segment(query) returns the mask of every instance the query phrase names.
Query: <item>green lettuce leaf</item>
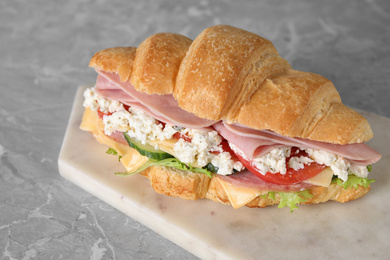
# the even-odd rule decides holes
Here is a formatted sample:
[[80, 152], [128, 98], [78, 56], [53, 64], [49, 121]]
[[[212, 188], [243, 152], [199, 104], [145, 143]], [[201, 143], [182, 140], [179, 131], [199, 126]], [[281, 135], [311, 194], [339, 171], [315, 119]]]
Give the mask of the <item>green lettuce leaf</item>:
[[307, 190], [303, 190], [305, 191], [293, 192], [279, 192], [280, 198], [280, 202], [278, 206], [278, 208], [288, 207], [290, 208], [290, 212], [293, 212], [293, 210], [298, 208], [297, 204], [299, 204], [305, 202], [305, 201], [314, 196]]
[[119, 156], [116, 150], [112, 148], [110, 148], [105, 152], [108, 154], [114, 155], [118, 155], [118, 156], [118, 160], [119, 162], [122, 157], [120, 154]]
[[181, 170], [202, 173], [206, 174], [207, 176], [211, 178], [212, 177], [214, 173], [206, 169], [202, 168], [193, 167], [189, 165], [183, 163], [178, 160], [179, 159], [173, 158], [168, 158], [161, 160], [157, 161], [157, 160], [150, 159], [143, 165], [135, 171], [131, 172], [119, 172], [114, 174], [122, 176], [128, 176], [136, 174], [152, 166], [164, 166], [174, 168]]
[[[305, 201], [314, 196], [307, 190], [297, 192], [269, 192], [266, 194], [260, 196], [264, 198], [269, 198], [275, 200], [275, 194], [278, 193], [280, 197], [280, 202], [277, 208], [289, 207], [291, 212], [293, 212], [293, 210], [298, 208], [298, 204], [304, 203]], [[357, 189], [360, 185], [366, 188], [375, 181], [374, 179], [362, 178], [358, 177], [354, 175], [349, 175], [348, 180], [344, 182], [340, 179], [336, 177], [333, 178], [332, 182], [337, 184], [341, 186], [345, 189], [352, 187]]]
[[279, 208], [289, 207], [290, 208], [290, 212], [293, 212], [293, 210], [298, 208], [297, 204], [299, 204], [305, 202], [305, 201], [314, 196], [307, 190], [303, 190], [305, 191], [293, 192], [268, 192], [267, 194], [261, 195], [264, 199], [269, 198], [275, 200], [275, 194], [278, 193], [280, 197], [280, 201], [278, 207]]
[[275, 200], [275, 192], [269, 192], [268, 194], [268, 198], [270, 198], [274, 200]]
[[344, 182], [344, 181], [339, 178], [336, 177], [331, 181], [337, 183], [337, 185], [341, 186], [345, 189], [347, 189], [350, 187], [352, 187], [356, 189], [360, 187], [358, 186], [362, 186], [366, 188], [372, 183], [376, 180], [375, 179], [371, 179], [358, 177], [354, 175], [348, 175], [348, 180]]
[[268, 192], [267, 194], [259, 195], [265, 199], [269, 198], [273, 200], [275, 200], [275, 192]]

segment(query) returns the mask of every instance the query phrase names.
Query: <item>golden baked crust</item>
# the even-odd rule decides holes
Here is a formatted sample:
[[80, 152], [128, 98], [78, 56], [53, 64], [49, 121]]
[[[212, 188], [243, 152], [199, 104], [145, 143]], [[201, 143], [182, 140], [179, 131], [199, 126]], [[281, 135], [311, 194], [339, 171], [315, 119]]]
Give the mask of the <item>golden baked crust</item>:
[[315, 124], [314, 128], [307, 136], [308, 139], [318, 140], [319, 139], [330, 142], [339, 143], [344, 143], [345, 140], [349, 140], [348, 143], [359, 143], [364, 142], [372, 138], [373, 134], [370, 126], [365, 118], [361, 115], [352, 109], [347, 107], [341, 103], [331, 103], [331, 105], [325, 116]]
[[[343, 105], [335, 87], [328, 79], [316, 74], [292, 70], [287, 61], [281, 58], [271, 42], [255, 34], [228, 25], [219, 25], [205, 29], [192, 43], [188, 38], [174, 34], [157, 34], [146, 39], [138, 48], [134, 57], [128, 53], [123, 56], [123, 48], [105, 50], [96, 54], [91, 61], [91, 66], [120, 74], [121, 80], [128, 79], [131, 73], [131, 81], [137, 90], [152, 94], [173, 94], [182, 108], [200, 117], [215, 120], [224, 120], [229, 123], [236, 123], [260, 130], [270, 130], [286, 136], [305, 138], [313, 140], [338, 144], [365, 142], [372, 138], [373, 134], [371, 128], [366, 119], [353, 110]], [[125, 57], [130, 60], [123, 67]], [[124, 73], [123, 68], [130, 68]], [[131, 65], [134, 58], [134, 69]], [[116, 72], [114, 68], [120, 68]]]
[[180, 64], [193, 40], [181, 35], [172, 33], [159, 33], [149, 37], [141, 43], [137, 49], [136, 56], [134, 62], [134, 69], [131, 78], [131, 82], [137, 90], [149, 94], [170, 94], [173, 92]]
[[[145, 176], [149, 179], [154, 190], [159, 193], [162, 194], [189, 200], [195, 200], [204, 198], [227, 205], [231, 205], [230, 201], [226, 192], [222, 187], [217, 177], [210, 178], [204, 174], [178, 170], [159, 166], [153, 166], [141, 173], [141, 175]], [[357, 199], [365, 195], [370, 190], [370, 186], [366, 188], [361, 186], [356, 189], [352, 187], [346, 189], [334, 183], [333, 183], [328, 187], [316, 187], [309, 189], [309, 190], [313, 197], [305, 201], [304, 204], [316, 204], [326, 202], [330, 200], [344, 203], [345, 202]], [[255, 208], [264, 207], [279, 204], [280, 200], [280, 196], [276, 192], [275, 196], [275, 200], [267, 197], [258, 196], [244, 206]]]
[[262, 81], [270, 75], [283, 69], [291, 67], [288, 63], [280, 57], [275, 48], [271, 42], [255, 34], [236, 28], [229, 26], [214, 26], [206, 29], [194, 40], [183, 60], [177, 79], [177, 83], [173, 94], [182, 108], [204, 118], [215, 120], [219, 120], [225, 118], [228, 113], [232, 113], [248, 100], [258, 87], [257, 83]]
[[190, 200], [196, 200], [201, 198], [205, 198], [206, 194], [208, 190], [211, 179], [207, 175], [193, 172], [187, 172], [178, 170], [173, 168], [169, 168], [160, 166], [153, 166], [140, 173], [141, 175], [145, 176], [149, 179], [154, 190], [159, 193], [170, 196], [177, 197]]
[[114, 47], [97, 52], [91, 59], [89, 66], [97, 69], [101, 69], [107, 72], [111, 72], [119, 74], [121, 82], [125, 82], [129, 80], [133, 70], [133, 63], [136, 53], [137, 47]]

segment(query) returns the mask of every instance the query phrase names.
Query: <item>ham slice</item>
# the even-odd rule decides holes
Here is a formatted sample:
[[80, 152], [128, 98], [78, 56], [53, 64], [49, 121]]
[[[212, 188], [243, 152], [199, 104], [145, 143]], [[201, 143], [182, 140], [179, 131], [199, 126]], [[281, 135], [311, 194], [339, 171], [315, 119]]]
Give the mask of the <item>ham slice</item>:
[[213, 127], [221, 136], [240, 149], [247, 157], [251, 159], [262, 156], [267, 153], [276, 148], [281, 147], [285, 147], [289, 145], [287, 145], [278, 143], [272, 140], [268, 140], [263, 138], [259, 138], [259, 136], [248, 136], [233, 132], [226, 127], [224, 123], [220, 122], [214, 124]]
[[96, 92], [100, 95], [104, 97], [112, 100], [116, 100], [126, 105], [137, 108], [143, 111], [155, 119], [168, 124], [175, 125], [172, 121], [170, 121], [160, 114], [155, 113], [152, 111], [146, 106], [139, 102], [135, 100], [124, 92], [123, 90], [119, 89], [96, 89]]
[[114, 73], [110, 73], [102, 71], [97, 71], [99, 74], [96, 84], [97, 89], [99, 94], [106, 98], [120, 101], [128, 105], [135, 106], [151, 116], [165, 123], [190, 128], [199, 128], [208, 127], [214, 124], [215, 121], [200, 118], [180, 108], [175, 98], [171, 95], [158, 95], [154, 94], [150, 95], [137, 91], [129, 81], [125, 82], [121, 82], [119, 76]]
[[128, 145], [128, 143], [125, 138], [123, 134], [123, 132], [116, 131], [114, 132], [110, 135], [108, 137], [108, 135], [106, 136], [117, 142], [125, 145]]
[[158, 95], [154, 94], [150, 95], [142, 92], [138, 92], [129, 81], [125, 82], [121, 82], [119, 76], [114, 73], [110, 73], [98, 70], [99, 75], [96, 84], [96, 89], [99, 94], [106, 98], [119, 101], [127, 105], [139, 108], [152, 117], [164, 123], [190, 128], [205, 129], [211, 126], [224, 138], [239, 148], [247, 157], [251, 159], [262, 156], [276, 148], [283, 147], [295, 147], [315, 149], [321, 150], [341, 156], [353, 163], [359, 165], [368, 165], [377, 162], [381, 157], [381, 155], [364, 143], [341, 145], [327, 143], [298, 138], [293, 138], [280, 135], [271, 131], [264, 130], [260, 131], [243, 126], [234, 124], [228, 124], [200, 118], [180, 108], [175, 98], [171, 95]]
[[315, 141], [299, 138], [293, 138], [280, 135], [268, 130], [261, 131], [237, 125], [233, 125], [219, 122], [212, 127], [222, 136], [241, 150], [247, 157], [252, 159], [259, 156], [262, 156], [271, 150], [278, 147], [286, 147], [291, 146], [321, 150], [341, 156], [353, 163], [359, 165], [368, 165], [376, 162], [381, 158], [381, 154], [380, 154], [366, 144], [362, 143], [342, 145], [333, 144]]

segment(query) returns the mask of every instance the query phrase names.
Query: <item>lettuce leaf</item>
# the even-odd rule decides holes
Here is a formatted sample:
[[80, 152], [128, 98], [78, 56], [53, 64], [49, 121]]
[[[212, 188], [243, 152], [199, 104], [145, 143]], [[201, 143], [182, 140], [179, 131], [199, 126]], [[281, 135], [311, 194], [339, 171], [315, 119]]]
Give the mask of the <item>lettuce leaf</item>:
[[293, 210], [298, 208], [297, 204], [300, 204], [304, 202], [313, 196], [309, 191], [310, 190], [303, 190], [305, 191], [293, 192], [279, 192], [280, 198], [280, 202], [278, 206], [278, 208], [288, 207], [290, 208], [290, 212], [293, 212]]
[[[278, 193], [280, 197], [280, 201], [278, 207], [279, 208], [289, 207], [291, 213], [293, 210], [298, 208], [298, 204], [304, 203], [305, 201], [314, 196], [307, 190], [298, 192], [268, 192], [267, 194], [259, 195], [265, 199], [268, 198], [275, 200], [275, 194]], [[332, 182], [343, 187], [345, 189], [352, 187], [356, 189], [360, 186], [367, 188], [369, 185], [375, 181], [375, 179], [371, 179], [358, 177], [354, 175], [349, 175], [348, 180], [344, 182], [340, 179], [336, 177], [333, 178]]]
[[122, 157], [120, 154], [119, 156], [116, 150], [112, 148], [110, 148], [105, 152], [108, 154], [114, 155], [118, 155], [118, 156], [118, 160], [119, 162]]
[[156, 160], [150, 159], [143, 165], [135, 171], [131, 172], [119, 172], [114, 174], [122, 176], [128, 176], [136, 174], [152, 166], [164, 166], [174, 168], [181, 170], [202, 173], [206, 174], [210, 178], [215, 174], [207, 169], [195, 167], [185, 164], [179, 161], [178, 159], [174, 158], [168, 158], [166, 159], [160, 160]]
[[264, 198], [269, 198], [275, 200], [275, 194], [278, 193], [280, 197], [280, 201], [278, 207], [279, 208], [289, 207], [290, 208], [290, 212], [293, 212], [293, 210], [298, 208], [297, 204], [300, 204], [304, 202], [313, 196], [308, 190], [303, 190], [305, 191], [293, 192], [269, 192], [264, 195], [260, 195]]
[[268, 192], [267, 194], [259, 195], [265, 199], [269, 198], [273, 200], [275, 200], [275, 192]]
[[337, 185], [341, 186], [345, 189], [347, 189], [350, 187], [357, 189], [360, 187], [358, 186], [362, 186], [366, 188], [372, 183], [376, 180], [375, 179], [371, 179], [358, 177], [355, 175], [348, 175], [348, 180], [344, 182], [344, 181], [339, 178], [336, 177], [331, 181], [337, 183]]

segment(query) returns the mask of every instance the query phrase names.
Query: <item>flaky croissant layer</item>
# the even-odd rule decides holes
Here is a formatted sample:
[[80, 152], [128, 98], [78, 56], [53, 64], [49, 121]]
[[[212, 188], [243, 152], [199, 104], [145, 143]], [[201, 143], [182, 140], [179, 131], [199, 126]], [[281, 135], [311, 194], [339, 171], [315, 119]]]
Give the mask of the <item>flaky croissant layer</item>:
[[95, 54], [91, 60], [90, 67], [119, 74], [121, 81], [130, 81], [137, 90], [148, 94], [173, 95], [181, 108], [199, 117], [218, 121], [223, 120], [229, 123], [236, 123], [260, 130], [270, 130], [289, 137], [297, 137], [337, 144], [359, 143], [368, 141], [373, 135], [371, 128], [366, 119], [358, 113], [342, 104], [339, 94], [333, 84], [327, 79], [317, 74], [293, 70], [286, 60], [280, 57], [276, 49], [270, 41], [250, 32], [227, 25], [218, 25], [207, 28], [193, 41], [182, 35], [171, 33], [161, 33], [150, 36], [137, 47], [122, 47], [106, 49]]

